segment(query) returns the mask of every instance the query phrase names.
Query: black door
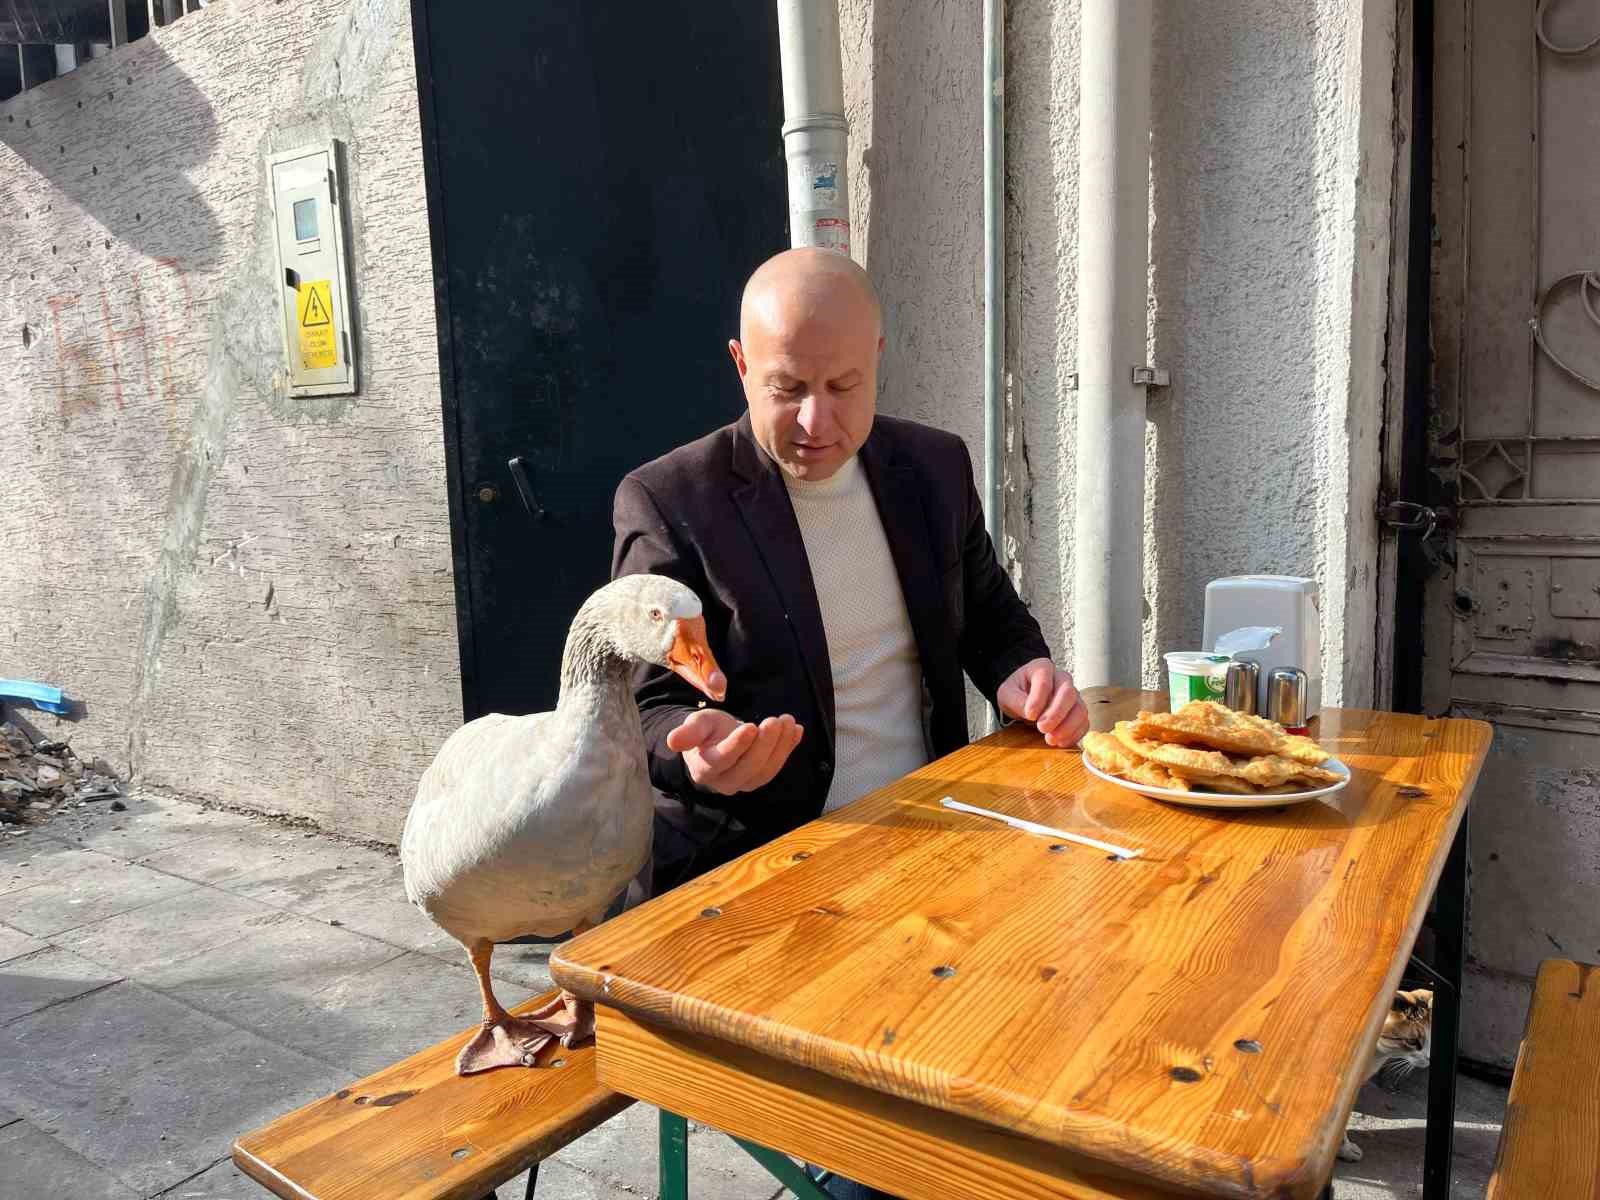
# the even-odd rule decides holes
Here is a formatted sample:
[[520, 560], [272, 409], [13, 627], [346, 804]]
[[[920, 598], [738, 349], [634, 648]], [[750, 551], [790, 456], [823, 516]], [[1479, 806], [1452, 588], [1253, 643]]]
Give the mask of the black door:
[[[738, 290], [753, 267], [788, 244], [775, 5], [747, 0], [660, 0], [654, 3], [540, 0], [480, 7], [451, 0], [412, 0], [438, 307], [465, 714], [530, 712], [553, 706], [566, 630], [583, 599], [609, 576], [612, 494], [625, 471], [737, 416], [744, 403], [724, 345], [736, 331]], [[509, 461], [521, 458], [534, 505], [525, 507]]]

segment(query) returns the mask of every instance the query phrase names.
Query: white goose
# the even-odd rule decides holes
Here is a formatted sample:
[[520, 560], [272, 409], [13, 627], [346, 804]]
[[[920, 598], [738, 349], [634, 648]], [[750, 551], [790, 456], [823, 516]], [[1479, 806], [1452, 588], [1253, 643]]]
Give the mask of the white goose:
[[643, 866], [650, 850], [653, 803], [639, 713], [630, 687], [630, 668], [636, 660], [668, 667], [716, 701], [724, 697], [727, 684], [708, 647], [701, 601], [690, 589], [663, 576], [637, 575], [616, 580], [591, 595], [574, 619], [566, 645], [556, 710], [518, 718], [494, 713], [469, 722], [449, 737], [422, 778], [402, 836], [401, 857], [408, 898], [467, 949], [486, 1010], [482, 1027], [458, 1055], [457, 1072], [463, 1075], [503, 1065], [532, 1065], [536, 1051], [557, 1035], [569, 1046], [593, 1031], [593, 1010], [569, 994], [527, 1017], [512, 1017], [493, 995], [488, 966], [495, 943], [528, 934], [554, 936], [598, 924], [610, 903]]

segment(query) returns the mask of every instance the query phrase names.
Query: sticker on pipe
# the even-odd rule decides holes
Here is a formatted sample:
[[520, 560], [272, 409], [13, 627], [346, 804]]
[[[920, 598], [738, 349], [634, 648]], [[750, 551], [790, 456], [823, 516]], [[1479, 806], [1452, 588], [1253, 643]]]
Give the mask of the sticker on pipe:
[[850, 225], [846, 219], [822, 217], [815, 219], [813, 224], [814, 234], [813, 245], [828, 249], [839, 251], [848, 255], [850, 251]]
[[297, 293], [297, 326], [299, 351], [302, 369], [323, 369], [338, 366], [336, 338], [332, 317], [331, 280], [317, 280], [301, 283]]

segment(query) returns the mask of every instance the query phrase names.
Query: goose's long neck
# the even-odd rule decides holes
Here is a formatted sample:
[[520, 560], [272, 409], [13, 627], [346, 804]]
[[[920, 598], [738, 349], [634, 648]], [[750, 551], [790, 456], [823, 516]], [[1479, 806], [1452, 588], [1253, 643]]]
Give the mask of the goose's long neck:
[[637, 708], [632, 695], [629, 663], [617, 654], [598, 614], [585, 609], [579, 612], [571, 627], [564, 651], [558, 711], [568, 711], [578, 706], [588, 714], [632, 713], [632, 721], [638, 721]]

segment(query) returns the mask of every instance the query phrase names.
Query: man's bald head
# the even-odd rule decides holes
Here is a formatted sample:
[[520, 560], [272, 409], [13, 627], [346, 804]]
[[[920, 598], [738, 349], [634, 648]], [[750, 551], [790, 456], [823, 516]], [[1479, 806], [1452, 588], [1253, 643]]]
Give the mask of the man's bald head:
[[741, 303], [740, 338], [728, 344], [743, 383], [756, 439], [790, 476], [800, 480], [827, 480], [855, 454], [870, 433], [875, 414], [877, 361], [883, 345], [880, 303], [867, 273], [844, 254], [816, 248], [797, 248], [778, 254], [760, 266], [747, 282]]
[[748, 341], [753, 320], [761, 322], [768, 328], [784, 328], [814, 320], [867, 322], [876, 333], [881, 333], [881, 305], [868, 273], [845, 254], [816, 247], [802, 247], [784, 251], [767, 260], [752, 274], [743, 291], [740, 314], [740, 337]]

